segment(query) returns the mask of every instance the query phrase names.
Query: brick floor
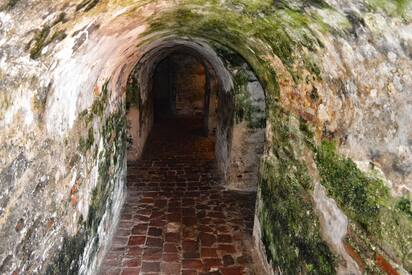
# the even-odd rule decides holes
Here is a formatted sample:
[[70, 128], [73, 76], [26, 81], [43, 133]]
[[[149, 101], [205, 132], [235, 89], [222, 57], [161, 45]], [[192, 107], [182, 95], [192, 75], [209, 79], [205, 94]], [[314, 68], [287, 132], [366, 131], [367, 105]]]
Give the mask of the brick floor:
[[200, 135], [200, 123], [193, 119], [181, 118], [156, 124], [153, 130], [140, 161], [128, 164], [128, 193], [117, 230], [110, 249], [101, 267], [100, 274], [253, 274], [250, 247], [244, 246], [245, 240], [250, 240], [253, 224], [255, 194], [238, 192], [225, 190], [219, 183], [214, 155], [214, 142], [212, 138], [207, 138]]

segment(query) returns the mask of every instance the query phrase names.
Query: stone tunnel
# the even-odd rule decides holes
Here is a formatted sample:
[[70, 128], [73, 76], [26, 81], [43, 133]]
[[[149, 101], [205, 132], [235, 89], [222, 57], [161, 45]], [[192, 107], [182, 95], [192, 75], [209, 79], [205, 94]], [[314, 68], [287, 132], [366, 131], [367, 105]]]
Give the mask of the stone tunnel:
[[52, 1], [0, 0], [0, 274], [282, 274], [410, 274], [412, 270], [412, 129], [408, 127], [412, 120], [412, 3], [408, 0], [381, 1], [375, 0], [278, 0], [182, 0], [128, 1], [106, 0]]

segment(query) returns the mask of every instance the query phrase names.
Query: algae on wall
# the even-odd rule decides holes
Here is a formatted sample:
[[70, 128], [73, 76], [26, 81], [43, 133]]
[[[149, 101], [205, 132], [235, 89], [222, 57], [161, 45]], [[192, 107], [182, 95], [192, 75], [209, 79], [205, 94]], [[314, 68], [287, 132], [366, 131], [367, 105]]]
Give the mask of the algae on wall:
[[[231, 74], [234, 86], [229, 94], [233, 97], [234, 111], [233, 123], [238, 124], [244, 121], [247, 122], [248, 129], [264, 129], [266, 126], [266, 121], [264, 96], [264, 92], [253, 70], [242, 56], [228, 48], [216, 42], [212, 42], [213, 49], [224, 63], [226, 68]], [[247, 85], [254, 82], [259, 83], [259, 89], [250, 89]]]
[[288, 114], [278, 106], [269, 110], [268, 121], [272, 127], [272, 140], [267, 142], [274, 144], [269, 155], [264, 157], [261, 164], [257, 213], [261, 227], [262, 241], [265, 247], [268, 262], [272, 264], [273, 269], [289, 274], [297, 273], [320, 274], [334, 274], [337, 262], [335, 256], [321, 236], [319, 220], [315, 212], [312, 199], [313, 181], [307, 170], [306, 165], [301, 159], [301, 151], [305, 146], [306, 133], [301, 130], [295, 117]]
[[[79, 151], [94, 164], [98, 167], [98, 175], [96, 185], [92, 190], [91, 199], [89, 203], [87, 218], [80, 217], [78, 223], [79, 227], [78, 232], [72, 236], [65, 235], [61, 247], [53, 260], [48, 266], [45, 272], [47, 274], [76, 274], [89, 272], [96, 270], [95, 261], [99, 261], [96, 257], [100, 248], [106, 244], [100, 243], [100, 238], [105, 237], [99, 235], [98, 230], [102, 225], [103, 222], [110, 222], [114, 213], [114, 200], [122, 200], [118, 191], [123, 192], [126, 146], [126, 127], [125, 106], [120, 102], [113, 113], [107, 114], [106, 109], [109, 103], [110, 93], [108, 89], [108, 81], [102, 87], [102, 93], [94, 102], [90, 110], [86, 110], [81, 114], [78, 122], [85, 131], [86, 139], [80, 136], [79, 143]], [[96, 124], [100, 126], [95, 140], [93, 128]], [[77, 190], [82, 187], [80, 182], [74, 190], [72, 195], [76, 195]], [[90, 128], [84, 127], [84, 124]]]
[[[375, 261], [376, 257], [384, 255], [394, 260], [398, 259], [404, 268], [412, 273], [412, 220], [410, 214], [410, 200], [406, 198], [396, 199], [390, 196], [389, 190], [381, 178], [372, 174], [368, 175], [361, 171], [352, 160], [341, 156], [336, 151], [336, 144], [324, 140], [316, 151], [316, 160], [323, 185], [343, 210], [352, 220], [352, 229], [356, 234], [349, 234], [348, 239], [350, 245], [354, 246], [370, 273], [379, 270]], [[399, 206], [399, 204], [409, 206], [409, 210]]]

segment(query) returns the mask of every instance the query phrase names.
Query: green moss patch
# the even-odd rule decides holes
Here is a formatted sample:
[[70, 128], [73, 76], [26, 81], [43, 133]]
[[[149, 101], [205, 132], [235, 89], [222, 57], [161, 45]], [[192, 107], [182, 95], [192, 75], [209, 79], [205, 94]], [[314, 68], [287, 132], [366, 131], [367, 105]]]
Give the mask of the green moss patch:
[[411, 200], [407, 197], [401, 197], [396, 203], [396, 204], [395, 208], [400, 211], [404, 213], [410, 219], [412, 219], [412, 205]]
[[317, 153], [316, 158], [320, 175], [322, 179], [322, 183], [329, 191], [332, 196], [337, 200], [338, 204], [345, 207], [349, 213], [349, 216], [363, 227], [367, 229], [373, 226], [379, 214], [380, 201], [388, 198], [388, 191], [382, 180], [368, 176], [359, 170], [354, 162], [349, 159], [340, 157], [336, 153], [335, 143], [323, 141]]
[[106, 107], [108, 103], [109, 96], [108, 85], [109, 82], [107, 81], [108, 82], [104, 83], [101, 89], [101, 93], [99, 97], [95, 100], [92, 106], [90, 111], [89, 116], [96, 116], [100, 118], [101, 118], [104, 116], [104, 112]]
[[405, 11], [409, 8], [411, 4], [411, 0], [367, 0], [369, 7], [372, 11], [381, 10], [391, 16], [405, 16]]
[[45, 26], [45, 27], [36, 33], [33, 39], [33, 43], [34, 43], [30, 50], [30, 57], [33, 59], [37, 59], [40, 55], [43, 48], [47, 45], [46, 40], [50, 32], [50, 28], [49, 26]]
[[128, 109], [131, 107], [135, 107], [139, 108], [140, 104], [140, 93], [139, 95], [140, 89], [137, 78], [131, 77], [131, 79], [129, 79], [128, 84], [126, 90], [126, 109]]
[[47, 24], [43, 26], [40, 30], [36, 31], [36, 32], [32, 40], [28, 44], [25, 48], [29, 49], [31, 59], [36, 59], [40, 57], [43, 49], [48, 45], [53, 42], [60, 41], [64, 39], [66, 35], [64, 30], [58, 30], [52, 33], [52, 28], [56, 25], [65, 21], [66, 13], [61, 13], [51, 24]]
[[101, 151], [98, 157], [99, 160], [98, 169], [99, 174], [98, 183], [92, 194], [92, 198], [89, 210], [89, 215], [86, 221], [87, 228], [96, 234], [98, 226], [100, 223], [105, 211], [111, 207], [111, 195], [114, 189], [115, 175], [119, 172], [118, 170], [121, 166], [125, 157], [127, 140], [126, 139], [126, 120], [123, 108], [119, 106], [119, 110], [104, 119], [104, 122], [100, 130], [100, 137], [103, 137], [103, 146], [105, 149]]
[[389, 190], [385, 185], [382, 179], [372, 175], [368, 175], [358, 169], [355, 163], [348, 158], [340, 156], [336, 151], [336, 146], [334, 142], [323, 141], [317, 151], [316, 160], [322, 183], [327, 190], [329, 195], [333, 197], [348, 216], [359, 227], [359, 231], [363, 233], [372, 243], [379, 245], [386, 254], [395, 260], [398, 259], [407, 270], [412, 272], [412, 255], [410, 249], [412, 246], [412, 221], [409, 216], [410, 206], [409, 201], [402, 199], [400, 200], [392, 198], [389, 194]]
[[[272, 155], [261, 164], [259, 191], [259, 203], [258, 214], [262, 229], [262, 241], [265, 246], [268, 259], [272, 264], [275, 270], [279, 269], [285, 274], [335, 274], [336, 258], [320, 235], [320, 222], [314, 211], [312, 198], [313, 182], [304, 163], [299, 160], [298, 148], [305, 146], [305, 139], [310, 131], [304, 123], [286, 114], [279, 106], [275, 105], [268, 109], [269, 120], [273, 126]], [[300, 129], [306, 129], [306, 133]]]
[[243, 121], [247, 121], [250, 128], [263, 128], [265, 125], [265, 117], [262, 118], [258, 116], [260, 111], [253, 105], [251, 97], [247, 89], [247, 86], [249, 82], [249, 77], [244, 69], [240, 67], [234, 77], [234, 85], [235, 85], [233, 93], [234, 98], [235, 110], [235, 122], [239, 123]]
[[214, 49], [220, 58], [225, 63], [225, 67], [228, 68], [231, 73], [234, 84], [234, 87], [231, 93], [234, 103], [234, 122], [239, 123], [243, 121], [247, 122], [249, 128], [264, 128], [266, 125], [266, 117], [263, 110], [262, 110], [252, 102], [252, 96], [248, 90], [248, 84], [252, 81], [256, 81], [255, 74], [250, 66], [242, 56], [221, 45], [213, 44]]
[[81, 256], [85, 248], [87, 241], [87, 234], [82, 230], [74, 236], [70, 237], [66, 235], [63, 240], [62, 247], [55, 259], [53, 263], [49, 265], [45, 273], [46, 275], [59, 274], [63, 274], [74, 275], [78, 273], [80, 267], [79, 265]]
[[94, 132], [93, 127], [90, 127], [87, 134], [86, 138], [82, 137], [80, 137], [79, 144], [79, 151], [83, 153], [85, 153], [90, 149], [91, 149], [94, 144]]
[[310, 194], [303, 186], [310, 186], [310, 179], [305, 172], [305, 167], [294, 162], [276, 159], [269, 162], [263, 163], [261, 173], [262, 177], [259, 191], [262, 203], [259, 215], [260, 222], [262, 226], [262, 240], [266, 248], [268, 260], [272, 262], [274, 269], [279, 268], [283, 273], [288, 274], [308, 273], [309, 274], [331, 274], [335, 273], [335, 259], [328, 246], [321, 238], [319, 221], [314, 212]]
[[[211, 43], [215, 42], [234, 50], [244, 58], [262, 78], [273, 70], [270, 63], [259, 55], [270, 54], [278, 56], [293, 75], [295, 69], [293, 65], [295, 57], [301, 52], [300, 48], [304, 47], [313, 50], [323, 47], [310, 28], [311, 24], [320, 25], [319, 18], [293, 9], [286, 6], [279, 10], [269, 1], [237, 1], [233, 6], [243, 6], [244, 12], [240, 13], [236, 10], [227, 9], [206, 1], [198, 1], [208, 6], [207, 11], [199, 8], [203, 12], [198, 12], [192, 8], [180, 7], [151, 18], [150, 27], [145, 34], [148, 35], [153, 33], [165, 31], [183, 36], [203, 37]], [[260, 9], [268, 5], [272, 7], [261, 14]], [[315, 68], [313, 64], [309, 64], [311, 70]], [[269, 81], [265, 83], [272, 85]]]
[[[62, 247], [48, 267], [46, 274], [78, 274], [85, 247], [91, 245], [91, 258], [93, 258], [99, 246], [99, 237], [97, 233], [100, 224], [105, 213], [111, 209], [112, 205], [112, 195], [120, 176], [122, 176], [123, 163], [126, 151], [126, 126], [125, 109], [122, 103], [118, 105], [115, 112], [108, 114], [105, 111], [109, 104], [109, 98], [108, 81], [102, 87], [102, 93], [95, 101], [90, 111], [85, 111], [79, 114], [80, 125], [90, 125], [87, 131], [79, 141], [80, 152], [88, 159], [93, 158], [93, 162], [98, 166], [98, 175], [96, 187], [92, 190], [92, 194], [87, 218], [84, 221], [82, 216], [79, 221], [80, 230], [73, 236], [66, 236], [63, 241]], [[98, 137], [103, 144], [103, 148], [98, 155], [92, 155], [88, 153], [95, 144]], [[89, 123], [93, 121], [97, 122], [95, 124], [100, 126], [98, 129], [99, 136], [95, 136], [95, 132], [93, 126]]]

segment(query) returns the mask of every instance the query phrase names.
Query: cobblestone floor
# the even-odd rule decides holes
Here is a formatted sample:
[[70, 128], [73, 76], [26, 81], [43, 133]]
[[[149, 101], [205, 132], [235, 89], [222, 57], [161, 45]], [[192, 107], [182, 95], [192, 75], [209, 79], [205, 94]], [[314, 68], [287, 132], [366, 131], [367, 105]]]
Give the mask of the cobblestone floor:
[[212, 139], [200, 136], [199, 122], [192, 119], [178, 119], [160, 122], [154, 128], [139, 162], [128, 164], [128, 194], [111, 247], [102, 265], [100, 274], [181, 274], [185, 275], [206, 274], [253, 274], [252, 269], [253, 263], [250, 244], [253, 222], [255, 194], [228, 191], [218, 184], [214, 154], [214, 143]]

